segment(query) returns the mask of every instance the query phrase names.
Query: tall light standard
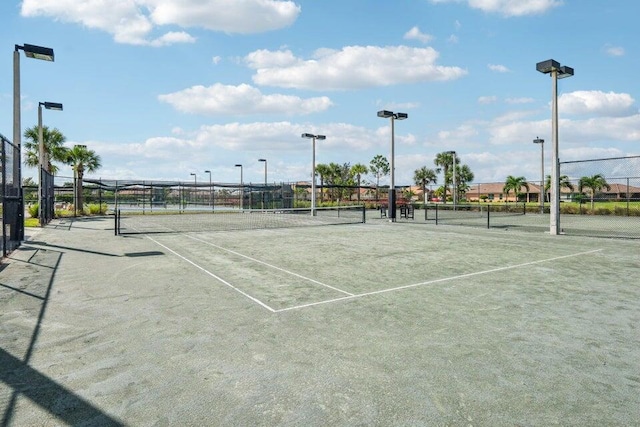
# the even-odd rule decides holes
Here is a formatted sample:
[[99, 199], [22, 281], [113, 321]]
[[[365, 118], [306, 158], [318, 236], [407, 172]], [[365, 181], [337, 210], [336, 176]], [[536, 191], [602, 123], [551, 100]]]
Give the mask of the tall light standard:
[[243, 168], [242, 164], [236, 164], [235, 167], [239, 167], [240, 169], [240, 205], [239, 203], [240, 211], [244, 209], [243, 205], [244, 199], [244, 193], [243, 174]]
[[260, 162], [264, 162], [264, 188], [262, 198], [262, 209], [265, 209], [265, 202], [267, 187], [267, 159], [262, 158], [257, 160]]
[[552, 156], [551, 179], [551, 191], [552, 195], [551, 199], [550, 220], [550, 235], [559, 235], [561, 230], [560, 226], [559, 203], [560, 203], [559, 182], [558, 136], [557, 83], [558, 79], [569, 77], [574, 75], [573, 68], [566, 66], [562, 66], [557, 61], [550, 59], [536, 64], [537, 71], [546, 74], [550, 74], [552, 79]]
[[544, 203], [545, 199], [544, 184], [544, 140], [537, 137], [533, 141], [534, 144], [540, 144], [541, 148], [541, 173], [540, 196], [540, 213], [543, 214], [544, 212]]
[[46, 197], [44, 185], [44, 171], [49, 172], [48, 162], [45, 163], [45, 151], [42, 120], [42, 109], [43, 105], [46, 109], [62, 111], [64, 106], [60, 103], [48, 102], [39, 102], [38, 109], [38, 132], [39, 154], [39, 188], [38, 192], [39, 196], [39, 204], [38, 208], [39, 214], [39, 222], [40, 226], [46, 225], [45, 214], [45, 204]]
[[206, 173], [209, 175], [209, 179], [210, 197], [210, 205], [213, 211], [214, 209], [214, 193], [212, 183], [212, 178], [211, 171], [209, 170], [205, 170], [204, 173]]
[[20, 58], [19, 51], [23, 50], [26, 57], [48, 61], [54, 61], [54, 51], [50, 48], [27, 44], [22, 45], [15, 45], [13, 56], [13, 143], [17, 149], [14, 152], [14, 168], [13, 179], [15, 187], [18, 189], [19, 204], [18, 211], [19, 220], [18, 221], [17, 240], [22, 241], [24, 237], [24, 227], [23, 223], [24, 201], [22, 194], [21, 161], [21, 108], [20, 73]]
[[194, 190], [192, 194], [194, 194], [193, 201], [194, 205], [197, 204], [197, 177], [196, 173], [190, 173], [190, 175], [194, 177]]
[[457, 195], [456, 174], [456, 151], [449, 151], [448, 153], [452, 155], [453, 170], [452, 173], [452, 190], [453, 210], [456, 210], [457, 200]]
[[303, 133], [301, 136], [304, 138], [312, 139], [312, 181], [311, 204], [311, 215], [315, 217], [316, 205], [316, 169], [315, 154], [316, 140], [325, 140], [327, 136], [323, 135], [316, 135], [308, 133]]
[[408, 114], [404, 113], [396, 113], [385, 110], [377, 111], [377, 116], [383, 118], [390, 118], [391, 122], [391, 145], [390, 168], [390, 180], [388, 216], [390, 221], [395, 222], [396, 218], [396, 205], [395, 182], [395, 135], [394, 124], [395, 120], [403, 120], [408, 118]]

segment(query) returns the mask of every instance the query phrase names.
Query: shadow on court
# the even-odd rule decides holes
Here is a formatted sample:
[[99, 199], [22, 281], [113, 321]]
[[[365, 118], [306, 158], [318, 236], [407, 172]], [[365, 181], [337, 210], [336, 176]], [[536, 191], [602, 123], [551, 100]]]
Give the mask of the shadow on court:
[[[13, 354], [6, 348], [0, 347], [0, 382], [8, 389], [0, 395], [8, 398], [0, 400], [1, 426], [13, 425], [15, 411], [18, 398], [25, 397], [58, 421], [71, 425], [84, 424], [111, 426], [125, 425], [104, 413], [81, 397], [30, 366], [35, 351], [50, 298], [56, 274], [63, 256], [60, 251], [24, 246], [19, 249], [18, 258], [11, 260], [11, 264], [3, 263], [1, 268], [0, 287], [4, 290], [0, 295], [0, 306], [5, 313], [12, 310], [20, 312], [20, 316], [31, 318], [22, 320], [34, 320], [35, 324], [30, 334], [24, 329], [15, 332], [10, 347]], [[10, 328], [11, 321], [3, 326], [4, 334]], [[19, 358], [14, 354], [25, 354]]]

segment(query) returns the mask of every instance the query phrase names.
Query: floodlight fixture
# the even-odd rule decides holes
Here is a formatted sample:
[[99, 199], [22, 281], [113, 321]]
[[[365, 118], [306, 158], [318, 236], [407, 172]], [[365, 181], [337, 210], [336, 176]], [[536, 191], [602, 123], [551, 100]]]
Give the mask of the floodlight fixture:
[[54, 62], [54, 53], [53, 49], [45, 47], [28, 44], [24, 44], [23, 46], [15, 45], [15, 51], [23, 50], [26, 57], [48, 61]]
[[395, 222], [396, 218], [396, 205], [395, 182], [395, 140], [394, 142], [395, 136], [394, 124], [395, 120], [404, 120], [408, 118], [408, 113], [397, 113], [387, 110], [381, 110], [377, 112], [377, 116], [381, 118], [390, 118], [391, 122], [391, 141], [390, 176], [390, 183], [388, 209], [388, 217], [390, 222]]
[[43, 105], [47, 109], [59, 111], [63, 111], [63, 104], [52, 102], [38, 102], [38, 148], [39, 181], [38, 198], [39, 196], [38, 206], [39, 214], [38, 218], [40, 227], [46, 225], [52, 217], [52, 208], [47, 209], [49, 205], [52, 205], [52, 200], [47, 201], [47, 192], [44, 186], [45, 177], [44, 172], [49, 172], [49, 163], [45, 158], [46, 155], [45, 150], [43, 130], [42, 109]]
[[316, 152], [315, 148], [316, 144], [316, 140], [325, 140], [327, 136], [323, 135], [317, 135], [309, 133], [303, 133], [301, 136], [304, 138], [312, 139], [312, 178], [311, 210], [311, 215], [315, 217], [316, 209], [316, 187], [315, 183], [316, 175], [316, 159], [315, 161]]
[[557, 235], [561, 233], [559, 203], [560, 205], [559, 170], [559, 161], [558, 154], [559, 150], [558, 143], [558, 99], [557, 80], [563, 78], [569, 77], [574, 75], [574, 69], [568, 66], [564, 66], [552, 59], [536, 63], [536, 70], [545, 74], [551, 74], [552, 80], [552, 154], [551, 181], [551, 189], [550, 230], [550, 234]]

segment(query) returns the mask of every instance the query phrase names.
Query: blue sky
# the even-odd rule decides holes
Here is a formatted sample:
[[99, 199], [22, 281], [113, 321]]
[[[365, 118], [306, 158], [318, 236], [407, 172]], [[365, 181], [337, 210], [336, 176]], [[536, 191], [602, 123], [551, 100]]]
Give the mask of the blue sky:
[[[634, 0], [405, 0], [394, 2], [374, 0], [243, 0], [3, 0], [0, 4], [2, 51], [0, 62], [0, 133], [12, 137], [12, 53], [15, 44], [34, 44], [53, 48], [57, 59], [52, 63], [21, 57], [22, 128], [37, 124], [37, 102], [63, 102], [64, 112], [44, 111], [44, 124], [61, 129], [70, 145], [85, 144], [102, 156], [102, 168], [92, 176], [115, 179], [178, 180], [209, 180], [204, 170], [211, 170], [215, 182], [239, 182], [238, 162], [244, 165], [244, 181], [263, 182], [265, 165], [257, 159], [267, 158], [269, 182], [308, 180], [311, 174], [311, 141], [300, 137], [305, 131], [328, 136], [317, 144], [316, 163], [368, 163], [376, 154], [390, 155], [390, 123], [375, 116], [379, 109], [407, 112], [408, 120], [396, 122], [396, 185], [410, 184], [415, 168], [432, 167], [435, 153], [453, 149], [475, 174], [476, 182], [503, 182], [507, 175], [523, 176], [532, 181], [540, 180], [540, 147], [532, 142], [536, 137], [545, 139], [546, 174], [551, 162], [551, 78], [535, 71], [535, 63], [552, 58], [575, 69], [575, 77], [559, 80], [560, 154], [561, 161], [640, 154], [639, 26], [640, 4]], [[24, 176], [35, 176], [35, 170], [25, 169]], [[59, 175], [73, 175], [64, 166]]]

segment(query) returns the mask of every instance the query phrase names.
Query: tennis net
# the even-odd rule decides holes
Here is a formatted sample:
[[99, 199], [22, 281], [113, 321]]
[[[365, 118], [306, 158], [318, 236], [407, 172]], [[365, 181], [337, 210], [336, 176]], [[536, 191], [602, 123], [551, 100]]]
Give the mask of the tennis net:
[[326, 207], [316, 208], [313, 216], [311, 208], [232, 210], [157, 210], [152, 213], [132, 210], [117, 210], [115, 217], [115, 234], [144, 234], [241, 230], [279, 228], [364, 223], [366, 219], [364, 206], [342, 206], [340, 207]]
[[524, 204], [514, 204], [512, 205], [470, 204], [446, 205], [443, 204], [427, 205], [425, 211], [425, 220], [434, 220], [437, 224], [468, 225], [480, 225], [489, 228], [497, 224], [499, 218], [518, 216], [523, 216], [526, 212], [526, 208]]

